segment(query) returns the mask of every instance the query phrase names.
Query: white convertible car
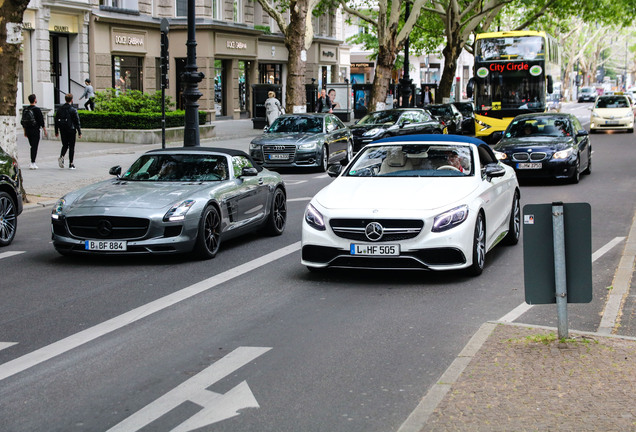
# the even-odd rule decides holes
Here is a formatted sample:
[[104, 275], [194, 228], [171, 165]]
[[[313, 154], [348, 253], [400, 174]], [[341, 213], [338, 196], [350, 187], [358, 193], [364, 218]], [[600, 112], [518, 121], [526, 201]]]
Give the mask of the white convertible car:
[[302, 230], [302, 263], [311, 270], [329, 267], [352, 268], [450, 270], [465, 269], [472, 275], [482, 274], [486, 253], [501, 241], [513, 245], [518, 242], [520, 233], [520, 192], [514, 170], [498, 162], [489, 146], [477, 139], [452, 135], [413, 135], [380, 140], [365, 147], [348, 166], [334, 165], [329, 167], [329, 174], [337, 178], [314, 197], [306, 208]]

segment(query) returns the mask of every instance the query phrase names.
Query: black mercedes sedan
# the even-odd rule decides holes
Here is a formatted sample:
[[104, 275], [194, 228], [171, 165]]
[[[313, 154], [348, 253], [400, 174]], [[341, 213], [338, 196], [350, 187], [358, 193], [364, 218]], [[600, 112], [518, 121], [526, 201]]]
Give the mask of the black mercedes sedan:
[[447, 103], [445, 104], [430, 104], [425, 106], [425, 109], [429, 111], [432, 115], [442, 122], [448, 129], [448, 133], [453, 134], [462, 134], [462, 128], [463, 116], [459, 110], [451, 103]]
[[443, 125], [423, 109], [415, 108], [404, 108], [400, 109], [391, 109], [369, 113], [354, 125], [350, 127], [354, 141], [354, 152], [359, 151], [363, 147], [373, 141], [383, 138], [405, 135], [422, 134], [440, 134], [445, 133]]
[[566, 179], [573, 183], [579, 183], [580, 174], [590, 174], [592, 165], [592, 148], [588, 133], [581, 125], [579, 121], [574, 115], [566, 113], [533, 113], [520, 115], [514, 118], [505, 131], [502, 138], [493, 148], [499, 160], [515, 169], [518, 178], [549, 178]]

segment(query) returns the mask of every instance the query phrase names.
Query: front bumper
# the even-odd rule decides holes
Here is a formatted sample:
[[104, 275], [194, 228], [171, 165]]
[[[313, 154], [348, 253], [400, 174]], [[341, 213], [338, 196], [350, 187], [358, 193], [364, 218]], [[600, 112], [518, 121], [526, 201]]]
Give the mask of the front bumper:
[[634, 117], [627, 118], [613, 119], [607, 119], [595, 117], [592, 117], [590, 123], [590, 130], [617, 130], [634, 129]]
[[265, 153], [262, 148], [250, 150], [250, 155], [254, 161], [254, 162], [267, 168], [281, 168], [304, 167], [317, 167], [321, 165], [321, 153], [320, 149], [305, 150], [299, 149], [285, 152], [286, 158], [284, 159], [272, 159], [272, 154]]
[[517, 178], [521, 179], [540, 178], [569, 178], [573, 176], [576, 168], [576, 158], [571, 158], [567, 160], [551, 161], [546, 161], [540, 162], [542, 166], [540, 169], [518, 169], [518, 163], [513, 161], [504, 161], [505, 164], [512, 167], [515, 171]]

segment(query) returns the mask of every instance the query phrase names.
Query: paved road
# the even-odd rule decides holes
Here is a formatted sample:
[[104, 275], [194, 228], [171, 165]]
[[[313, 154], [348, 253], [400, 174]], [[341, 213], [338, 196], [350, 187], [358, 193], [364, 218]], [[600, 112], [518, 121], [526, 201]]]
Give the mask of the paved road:
[[[186, 259], [68, 259], [57, 255], [50, 244], [49, 208], [27, 210], [20, 218], [20, 234], [0, 258], [3, 271], [0, 335], [0, 415], [5, 430], [107, 430], [121, 424], [121, 430], [171, 430], [187, 420], [207, 431], [396, 431], [483, 322], [502, 318], [523, 303], [522, 247], [500, 247], [488, 255], [485, 273], [474, 279], [457, 274], [337, 271], [315, 276], [299, 264], [300, 221], [308, 199], [331, 180], [320, 174], [284, 173], [289, 189], [289, 225], [283, 237], [242, 239], [226, 243], [215, 260], [194, 262]], [[634, 179], [629, 162], [635, 158], [632, 134], [594, 135], [594, 173], [577, 185], [523, 184], [522, 204], [557, 201], [593, 203], [593, 252], [626, 234], [634, 212]], [[590, 304], [570, 307], [570, 328], [595, 331], [621, 248], [619, 243], [594, 261], [595, 300]], [[517, 320], [552, 325], [557, 316], [553, 306], [534, 306]], [[248, 138], [217, 144], [245, 146]], [[208, 416], [196, 424], [198, 413]], [[63, 176], [74, 173], [56, 168]], [[38, 176], [44, 168], [28, 174]]]

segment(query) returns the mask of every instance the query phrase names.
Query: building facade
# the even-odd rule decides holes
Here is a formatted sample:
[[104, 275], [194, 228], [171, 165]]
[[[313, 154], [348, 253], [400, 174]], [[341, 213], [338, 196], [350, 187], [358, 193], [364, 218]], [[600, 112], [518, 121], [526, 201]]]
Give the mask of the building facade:
[[[121, 93], [136, 89], [150, 94], [160, 89], [160, 22], [165, 17], [169, 24], [169, 83], [166, 92], [178, 108], [183, 108], [184, 83], [181, 78], [187, 62], [187, 0], [32, 0], [24, 16], [22, 62], [19, 80], [18, 106], [26, 104], [28, 94], [37, 93], [40, 106], [51, 109], [64, 100], [64, 93], [74, 93], [76, 104], [83, 90], [85, 78], [90, 78], [97, 92], [112, 88]], [[211, 119], [251, 117], [252, 112], [251, 84], [278, 84], [285, 88], [288, 55], [282, 35], [273, 19], [254, 0], [196, 0], [196, 65], [205, 77], [198, 87], [203, 96], [199, 99], [199, 109], [209, 113]], [[343, 82], [349, 73], [349, 51], [342, 39], [342, 14], [334, 13], [314, 18], [315, 39], [307, 54], [307, 83], [316, 82], [323, 87], [332, 82]]]

